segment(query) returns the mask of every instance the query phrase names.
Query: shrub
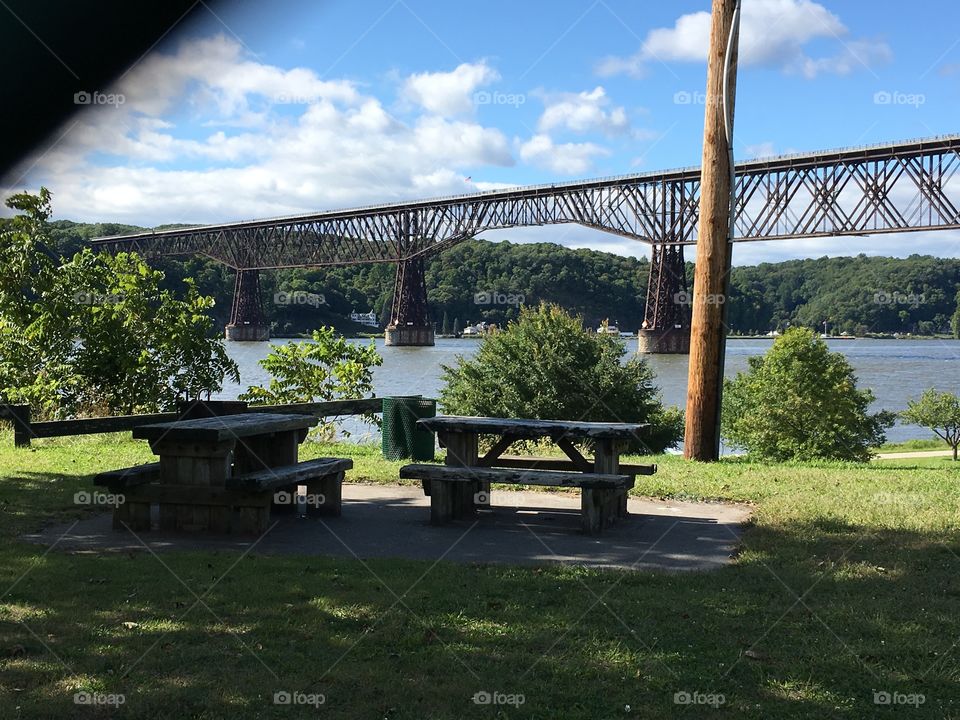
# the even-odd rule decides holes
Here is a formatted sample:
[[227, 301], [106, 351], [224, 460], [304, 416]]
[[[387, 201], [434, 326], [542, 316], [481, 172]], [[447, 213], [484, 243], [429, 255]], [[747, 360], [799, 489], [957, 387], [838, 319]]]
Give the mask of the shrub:
[[764, 356], [749, 358], [749, 371], [725, 382], [722, 415], [722, 434], [730, 443], [757, 457], [776, 461], [820, 459], [864, 461], [870, 458], [870, 448], [878, 446], [885, 441], [885, 429], [893, 424], [894, 415], [886, 410], [870, 415], [867, 410], [874, 397], [870, 389], [858, 390], [853, 369], [842, 354], [831, 352], [825, 342], [808, 329], [792, 328], [775, 341], [771, 349]]
[[616, 422], [649, 422], [652, 426], [633, 449], [656, 453], [677, 445], [683, 434], [682, 412], [674, 408], [665, 409], [661, 403], [653, 371], [643, 359], [635, 356], [622, 363], [625, 347], [619, 338], [585, 333], [580, 318], [573, 317], [556, 305], [543, 304], [535, 309], [523, 308], [518, 319], [501, 331], [485, 337], [473, 359], [459, 357], [456, 367], [443, 367], [444, 386], [440, 392], [440, 404], [444, 412], [465, 415]]

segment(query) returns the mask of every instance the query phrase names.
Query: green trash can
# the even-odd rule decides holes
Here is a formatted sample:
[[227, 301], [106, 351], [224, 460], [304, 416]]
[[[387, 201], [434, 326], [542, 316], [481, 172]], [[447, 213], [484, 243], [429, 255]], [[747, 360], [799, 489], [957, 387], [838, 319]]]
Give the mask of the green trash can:
[[428, 461], [434, 459], [435, 449], [435, 436], [433, 432], [416, 428], [416, 421], [421, 418], [436, 416], [436, 400], [417, 396], [406, 396], [384, 397], [382, 408], [382, 451], [385, 458], [391, 460], [399, 460], [409, 458], [415, 461]]

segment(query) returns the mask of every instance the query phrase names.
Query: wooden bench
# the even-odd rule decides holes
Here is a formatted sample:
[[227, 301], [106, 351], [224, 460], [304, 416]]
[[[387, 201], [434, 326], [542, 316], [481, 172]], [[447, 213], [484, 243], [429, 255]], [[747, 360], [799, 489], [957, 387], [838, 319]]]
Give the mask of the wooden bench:
[[265, 528], [271, 509], [278, 514], [287, 514], [295, 512], [297, 504], [297, 489], [299, 485], [306, 485], [306, 505], [307, 515], [341, 516], [342, 502], [342, 482], [346, 471], [353, 468], [353, 460], [343, 458], [318, 458], [293, 465], [261, 470], [228, 479], [226, 487], [249, 493], [266, 494], [270, 501], [266, 508], [260, 505], [244, 509], [247, 516], [240, 518], [240, 524], [245, 527], [251, 525]]
[[485, 504], [474, 497], [477, 492], [489, 487], [490, 483], [532, 485], [563, 487], [577, 487], [581, 489], [582, 532], [589, 535], [597, 535], [627, 513], [627, 492], [634, 486], [635, 478], [629, 474], [588, 473], [564, 470], [534, 470], [499, 468], [444, 466], [432, 464], [411, 464], [400, 468], [401, 479], [420, 479], [428, 487], [431, 500], [431, 524], [442, 524], [473, 512], [477, 504]]
[[[353, 467], [353, 460], [341, 458], [321, 458], [295, 464], [264, 469], [227, 478], [223, 487], [160, 484], [160, 462], [102, 473], [93, 478], [95, 484], [108, 487], [111, 492], [124, 495], [124, 501], [114, 509], [113, 528], [120, 529], [127, 527], [135, 531], [151, 530], [150, 506], [158, 503], [170, 505], [183, 504], [221, 508], [223, 512], [211, 513], [209, 528], [212, 532], [262, 534], [268, 528], [271, 508], [279, 514], [295, 511], [297, 486], [307, 485], [307, 514], [341, 515], [342, 486], [345, 471]], [[176, 513], [160, 513], [161, 530], [178, 530]]]
[[[570, 459], [559, 457], [546, 457], [511, 455], [500, 455], [495, 461], [496, 467], [537, 469], [550, 470], [574, 470], [578, 468]], [[626, 475], [654, 475], [657, 471], [657, 465], [653, 464], [650, 465], [619, 463], [618, 473]], [[593, 464], [593, 459], [587, 458], [588, 463]]]
[[150, 503], [134, 500], [130, 489], [147, 484], [159, 482], [160, 476], [160, 462], [155, 462], [128, 468], [98, 473], [93, 480], [93, 484], [106, 487], [111, 493], [124, 496], [124, 500], [114, 508], [112, 525], [115, 530], [123, 529], [124, 525], [141, 529], [150, 529]]

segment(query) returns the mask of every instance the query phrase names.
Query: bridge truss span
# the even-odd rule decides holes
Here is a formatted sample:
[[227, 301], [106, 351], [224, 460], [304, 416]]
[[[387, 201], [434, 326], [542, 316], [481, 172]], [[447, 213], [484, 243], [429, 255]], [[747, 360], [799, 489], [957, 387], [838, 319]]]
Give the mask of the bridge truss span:
[[[651, 282], [656, 281], [656, 292], [648, 298], [645, 332], [686, 330], [688, 312], [667, 312], [665, 302], [685, 290], [683, 247], [697, 244], [701, 169], [697, 167], [584, 181], [535, 186], [270, 219], [171, 229], [95, 239], [92, 245], [111, 252], [134, 251], [146, 256], [195, 254], [213, 258], [240, 271], [385, 262], [399, 263], [393, 326], [418, 328], [427, 315], [425, 289], [399, 287], [404, 278], [422, 278], [422, 260], [429, 254], [489, 230], [574, 223], [656, 246], [652, 255]], [[737, 163], [733, 242], [864, 235], [914, 231], [960, 229], [960, 134], [935, 138], [841, 150], [781, 156]]]

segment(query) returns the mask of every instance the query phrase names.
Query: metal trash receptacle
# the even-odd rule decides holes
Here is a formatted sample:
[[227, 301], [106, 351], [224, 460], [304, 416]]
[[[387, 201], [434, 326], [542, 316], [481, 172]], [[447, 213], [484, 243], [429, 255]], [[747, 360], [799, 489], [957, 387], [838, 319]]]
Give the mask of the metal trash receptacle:
[[436, 400], [417, 396], [404, 396], [384, 397], [382, 409], [382, 451], [385, 458], [391, 460], [399, 460], [409, 458], [415, 461], [424, 461], [433, 460], [435, 453], [435, 436], [433, 432], [417, 428], [416, 421], [421, 418], [436, 416]]

